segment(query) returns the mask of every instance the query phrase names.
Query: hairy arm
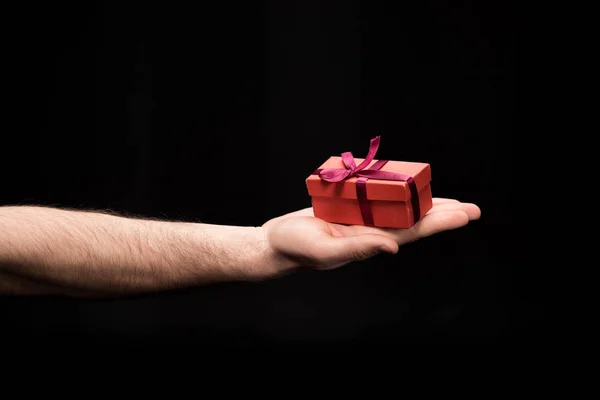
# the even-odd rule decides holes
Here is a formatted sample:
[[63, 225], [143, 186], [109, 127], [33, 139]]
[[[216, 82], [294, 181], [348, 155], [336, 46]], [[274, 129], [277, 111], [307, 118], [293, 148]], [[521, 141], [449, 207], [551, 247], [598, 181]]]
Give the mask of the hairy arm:
[[45, 207], [11, 206], [0, 208], [0, 293], [29, 294], [62, 294], [86, 296], [138, 293], [225, 281], [244, 280], [256, 280], [278, 275], [280, 272], [269, 257], [262, 227], [242, 227], [135, 219], [101, 213], [67, 210]]

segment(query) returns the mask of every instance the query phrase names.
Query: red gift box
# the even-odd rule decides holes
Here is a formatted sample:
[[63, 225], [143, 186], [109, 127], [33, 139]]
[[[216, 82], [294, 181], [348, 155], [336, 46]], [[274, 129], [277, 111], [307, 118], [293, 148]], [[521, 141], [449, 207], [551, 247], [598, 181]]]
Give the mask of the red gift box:
[[363, 225], [387, 228], [410, 228], [423, 217], [432, 208], [431, 175], [430, 165], [426, 163], [380, 160], [374, 159], [380, 140], [379, 136], [371, 140], [368, 156], [364, 159], [355, 159], [350, 152], [331, 157], [305, 180], [311, 200], [315, 217], [330, 222], [351, 225]]

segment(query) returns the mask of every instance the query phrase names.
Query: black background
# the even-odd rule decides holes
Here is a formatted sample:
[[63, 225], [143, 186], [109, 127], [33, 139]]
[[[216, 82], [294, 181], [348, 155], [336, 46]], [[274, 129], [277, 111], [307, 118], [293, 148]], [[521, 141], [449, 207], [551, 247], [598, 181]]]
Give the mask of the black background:
[[529, 264], [524, 249], [528, 231], [515, 211], [516, 139], [522, 136], [526, 92], [519, 77], [529, 68], [521, 30], [526, 18], [513, 2], [498, 3], [427, 1], [416, 2], [330, 1], [153, 3], [143, 2], [69, 2], [12, 7], [8, 13], [12, 28], [5, 47], [5, 97], [0, 204], [36, 204], [113, 210], [161, 218], [187, 219], [219, 224], [258, 225], [281, 214], [311, 205], [303, 179], [328, 157], [347, 150], [364, 157], [371, 137], [383, 136], [378, 158], [432, 163], [434, 195], [479, 204], [483, 218], [457, 231], [447, 232], [403, 247], [398, 255], [380, 257], [325, 273], [305, 271], [280, 279], [254, 284], [228, 284], [121, 300], [95, 301], [60, 298], [1, 298], [0, 303], [7, 330], [21, 334], [144, 342], [177, 339], [232, 345], [326, 343], [478, 342], [538, 334], [545, 317], [545, 298], [532, 284], [539, 270]]

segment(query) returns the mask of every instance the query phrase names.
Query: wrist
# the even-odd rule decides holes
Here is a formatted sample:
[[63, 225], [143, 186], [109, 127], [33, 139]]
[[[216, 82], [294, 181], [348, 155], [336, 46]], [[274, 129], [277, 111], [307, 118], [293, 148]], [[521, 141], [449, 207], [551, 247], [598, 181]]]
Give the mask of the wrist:
[[270, 244], [267, 232], [263, 227], [253, 227], [229, 226], [205, 224], [190, 224], [193, 230], [195, 246], [198, 250], [197, 254], [204, 254], [203, 260], [210, 260], [209, 265], [203, 267], [213, 270], [210, 274], [215, 280], [236, 281], [259, 281], [279, 276], [285, 273], [294, 266], [275, 253]]
[[269, 237], [269, 231], [264, 227], [253, 227], [253, 247], [255, 251], [250, 252], [250, 265], [252, 265], [253, 274], [253, 278], [260, 279], [272, 278], [284, 275], [292, 271], [298, 267], [297, 263], [274, 250]]
[[274, 237], [271, 227], [267, 224], [266, 226], [259, 227], [260, 233], [263, 237], [262, 241], [263, 257], [262, 257], [266, 270], [270, 271], [275, 276], [285, 275], [303, 266], [298, 259], [287, 255], [277, 250], [275, 244], [278, 238]]

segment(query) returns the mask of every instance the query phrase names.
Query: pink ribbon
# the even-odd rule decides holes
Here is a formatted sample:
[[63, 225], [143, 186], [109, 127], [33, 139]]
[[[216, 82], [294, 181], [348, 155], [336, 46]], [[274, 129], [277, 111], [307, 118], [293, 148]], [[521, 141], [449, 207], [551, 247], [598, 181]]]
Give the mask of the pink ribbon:
[[357, 166], [351, 152], [346, 152], [342, 153], [342, 160], [346, 168], [345, 169], [333, 168], [318, 169], [312, 174], [317, 174], [322, 180], [333, 183], [339, 182], [356, 176], [360, 178], [356, 182], [356, 192], [364, 224], [372, 227], [374, 224], [372, 214], [368, 201], [366, 184], [369, 179], [397, 181], [402, 181], [407, 183], [411, 192], [411, 202], [413, 211], [414, 223], [418, 222], [420, 218], [420, 205], [416, 183], [413, 177], [403, 174], [383, 171], [379, 171], [389, 160], [378, 160], [372, 167], [365, 169], [373, 160], [378, 150], [380, 142], [380, 135], [370, 141], [370, 147], [367, 156], [361, 164]]

